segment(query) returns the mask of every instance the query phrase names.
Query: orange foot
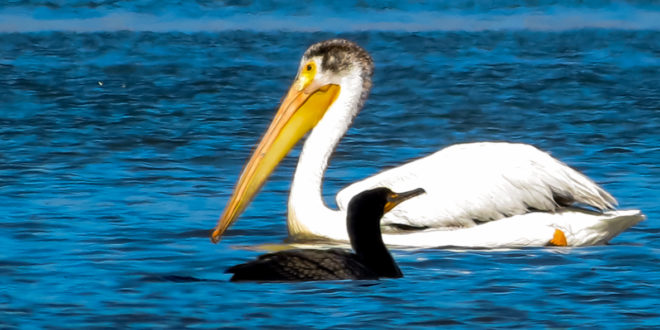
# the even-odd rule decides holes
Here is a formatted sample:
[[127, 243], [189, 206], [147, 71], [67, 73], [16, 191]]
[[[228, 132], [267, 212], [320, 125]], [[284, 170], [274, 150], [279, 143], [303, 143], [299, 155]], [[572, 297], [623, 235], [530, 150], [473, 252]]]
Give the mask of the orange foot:
[[549, 241], [548, 245], [551, 246], [567, 246], [567, 242], [566, 237], [563, 231], [558, 229], [556, 229], [554, 233], [553, 238]]

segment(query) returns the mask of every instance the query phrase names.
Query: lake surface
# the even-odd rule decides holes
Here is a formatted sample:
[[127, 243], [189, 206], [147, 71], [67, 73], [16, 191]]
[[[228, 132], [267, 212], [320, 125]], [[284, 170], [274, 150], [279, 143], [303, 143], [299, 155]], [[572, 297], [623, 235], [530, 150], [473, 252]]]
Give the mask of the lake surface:
[[[347, 7], [288, 5], [256, 1], [217, 3], [209, 1], [78, 1], [64, 5], [47, 1], [11, 1], [0, 12], [0, 328], [85, 327], [316, 327], [384, 327], [409, 328], [418, 326], [648, 328], [660, 326], [660, 48], [659, 8], [652, 2], [637, 2], [633, 5], [611, 5], [603, 1], [584, 2], [579, 8], [553, 0], [529, 7], [505, 0], [481, 7], [466, 1], [425, 4], [379, 4], [372, 2]], [[259, 244], [281, 244], [287, 236], [285, 221], [289, 185], [299, 150], [294, 151], [273, 174], [267, 185], [217, 246], [207, 239], [254, 144], [261, 136], [292, 79], [302, 53], [312, 43], [337, 36], [357, 41], [371, 53], [376, 65], [372, 95], [337, 150], [326, 176], [324, 194], [331, 206], [336, 192], [351, 182], [454, 143], [492, 140], [531, 143], [593, 178], [618, 199], [621, 208], [641, 209], [649, 218], [611, 240], [609, 245], [580, 248], [538, 248], [503, 250], [393, 250], [405, 277], [399, 280], [261, 284], [228, 282], [224, 269], [262, 254]]]

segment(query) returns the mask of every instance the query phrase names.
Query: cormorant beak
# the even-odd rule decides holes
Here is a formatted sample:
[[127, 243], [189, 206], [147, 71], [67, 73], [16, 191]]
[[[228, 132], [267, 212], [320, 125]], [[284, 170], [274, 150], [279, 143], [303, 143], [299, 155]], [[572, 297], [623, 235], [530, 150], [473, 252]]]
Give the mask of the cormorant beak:
[[419, 194], [425, 193], [425, 190], [421, 188], [416, 189], [405, 192], [399, 193], [391, 192], [387, 197], [387, 202], [384, 208], [384, 213], [388, 212], [397, 205], [404, 201], [416, 196], [421, 195]]
[[306, 75], [299, 75], [288, 91], [268, 129], [246, 164], [229, 201], [211, 235], [212, 242], [217, 243], [231, 224], [235, 222], [258, 192], [274, 169], [302, 137], [316, 125], [339, 95], [340, 86], [335, 84], [320, 85]]

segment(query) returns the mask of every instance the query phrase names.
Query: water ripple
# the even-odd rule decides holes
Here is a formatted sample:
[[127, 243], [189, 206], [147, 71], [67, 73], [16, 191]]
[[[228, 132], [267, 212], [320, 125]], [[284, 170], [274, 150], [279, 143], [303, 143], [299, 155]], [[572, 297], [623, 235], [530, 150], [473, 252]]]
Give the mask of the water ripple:
[[[301, 53], [309, 43], [337, 35], [329, 33], [294, 33], [237, 31], [192, 33], [115, 32], [85, 33], [48, 32], [0, 34], [0, 178], [0, 285], [0, 314], [7, 327], [47, 327], [59, 324], [75, 327], [374, 327], [402, 328], [443, 325], [469, 327], [630, 327], [656, 327], [660, 320], [657, 310], [660, 256], [658, 217], [660, 101], [660, 34], [656, 31], [598, 29], [554, 32], [519, 30], [471, 32], [448, 31], [441, 26], [431, 32], [412, 33], [375, 31], [339, 34], [362, 43], [372, 54], [376, 64], [373, 93], [337, 150], [328, 171], [323, 194], [331, 206], [337, 190], [351, 182], [454, 143], [489, 140], [525, 142], [536, 145], [589, 175], [617, 197], [623, 208], [641, 208], [649, 218], [614, 239], [610, 245], [576, 249], [459, 250], [393, 251], [406, 277], [399, 280], [315, 283], [234, 284], [223, 270], [260, 254], [255, 246], [282, 242], [286, 236], [286, 199], [298, 149], [284, 161], [248, 209], [217, 246], [207, 239], [245, 161], [291, 81]], [[36, 1], [40, 9], [33, 20], [49, 20], [48, 11], [79, 10], [92, 16], [85, 5], [63, 8]], [[101, 10], [120, 2], [99, 2]]]

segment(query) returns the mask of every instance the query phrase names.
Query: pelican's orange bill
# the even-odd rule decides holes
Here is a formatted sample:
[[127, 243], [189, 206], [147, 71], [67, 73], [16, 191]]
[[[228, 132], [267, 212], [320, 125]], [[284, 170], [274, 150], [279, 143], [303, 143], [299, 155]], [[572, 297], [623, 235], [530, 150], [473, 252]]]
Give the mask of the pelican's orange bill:
[[335, 84], [316, 86], [309, 76], [301, 75], [293, 84], [286, 95], [268, 129], [246, 164], [229, 201], [211, 235], [212, 242], [217, 243], [231, 224], [235, 222], [258, 192], [274, 169], [302, 137], [314, 127], [323, 116], [339, 95], [340, 86]]

